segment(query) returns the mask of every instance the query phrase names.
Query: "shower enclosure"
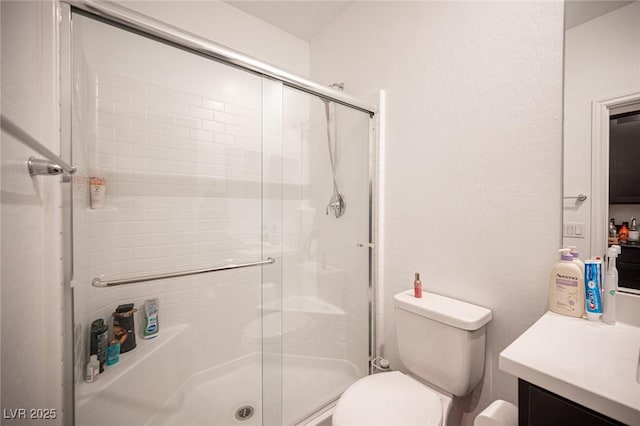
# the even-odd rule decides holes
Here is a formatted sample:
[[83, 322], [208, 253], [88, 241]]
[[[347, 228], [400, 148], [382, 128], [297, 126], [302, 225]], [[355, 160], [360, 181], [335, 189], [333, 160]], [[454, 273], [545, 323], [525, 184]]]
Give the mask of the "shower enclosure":
[[[83, 2], [64, 7], [63, 33], [70, 37], [68, 48], [70, 92], [70, 159], [78, 170], [71, 182], [73, 267], [69, 272], [73, 301], [74, 415], [76, 425], [291, 425], [301, 423], [333, 402], [347, 386], [368, 373], [373, 343], [371, 268], [371, 152], [373, 107], [283, 72], [115, 5]], [[96, 382], [84, 382], [85, 367], [90, 355], [91, 323], [100, 318], [110, 325], [115, 308], [132, 302], [138, 311], [134, 314], [136, 347], [107, 367]], [[159, 299], [159, 334], [144, 340], [144, 301]], [[104, 206], [92, 208], [90, 177], [107, 178]], [[344, 206], [335, 205], [339, 195]]]

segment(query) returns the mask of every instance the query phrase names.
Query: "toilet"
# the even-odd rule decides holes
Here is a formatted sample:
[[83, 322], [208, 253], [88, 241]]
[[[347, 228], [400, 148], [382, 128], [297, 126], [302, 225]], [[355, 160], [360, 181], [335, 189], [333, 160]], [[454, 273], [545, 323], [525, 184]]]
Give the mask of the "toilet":
[[409, 373], [395, 371], [369, 375], [352, 384], [339, 399], [333, 412], [332, 426], [446, 426], [453, 396], [464, 396], [473, 390], [481, 379], [484, 367], [485, 349], [485, 325], [491, 320], [492, 314], [489, 309], [439, 295], [423, 292], [423, 298], [414, 298], [413, 289], [394, 295], [398, 349], [401, 361]]

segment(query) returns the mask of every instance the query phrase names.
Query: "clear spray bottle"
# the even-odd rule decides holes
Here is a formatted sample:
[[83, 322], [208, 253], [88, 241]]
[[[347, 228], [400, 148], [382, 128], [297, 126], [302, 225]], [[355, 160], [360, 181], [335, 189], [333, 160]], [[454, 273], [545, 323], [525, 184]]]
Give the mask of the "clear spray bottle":
[[614, 245], [607, 250], [607, 269], [604, 281], [603, 292], [603, 308], [602, 321], [607, 324], [614, 325], [616, 322], [616, 307], [615, 298], [618, 287], [618, 272], [616, 266], [616, 258], [621, 252], [620, 246]]

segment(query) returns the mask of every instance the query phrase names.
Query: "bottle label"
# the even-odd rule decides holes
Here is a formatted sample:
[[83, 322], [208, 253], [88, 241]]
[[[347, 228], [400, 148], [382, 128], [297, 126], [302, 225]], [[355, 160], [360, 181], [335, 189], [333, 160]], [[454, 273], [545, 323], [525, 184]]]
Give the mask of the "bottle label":
[[94, 368], [89, 366], [86, 368], [85, 381], [88, 382], [93, 382], [95, 378], [94, 372]]
[[579, 309], [578, 298], [579, 300], [578, 277], [564, 275], [557, 273], [555, 278], [556, 290], [556, 307], [563, 310], [571, 312], [575, 312]]

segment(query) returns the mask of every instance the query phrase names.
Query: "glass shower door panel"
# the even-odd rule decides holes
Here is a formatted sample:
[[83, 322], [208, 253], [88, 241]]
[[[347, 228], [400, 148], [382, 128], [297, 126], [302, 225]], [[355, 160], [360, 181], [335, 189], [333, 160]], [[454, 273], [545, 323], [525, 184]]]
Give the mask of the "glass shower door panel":
[[263, 416], [263, 425], [283, 425], [282, 408], [282, 284], [283, 252], [282, 242], [283, 216], [282, 181], [283, 176], [282, 163], [282, 133], [282, 109], [283, 87], [282, 83], [264, 77], [262, 93], [263, 99], [263, 157], [262, 161], [263, 179], [263, 220], [262, 256], [275, 258], [276, 263], [263, 269], [262, 280], [263, 322], [262, 326]]
[[[354, 381], [368, 374], [369, 344], [369, 163], [370, 119], [367, 114], [285, 87], [283, 117], [283, 277], [282, 324], [283, 358], [283, 415], [285, 424], [294, 424], [337, 397]], [[344, 214], [337, 219], [328, 204], [334, 196], [334, 172], [332, 168], [332, 155], [337, 189], [347, 205]]]
[[[93, 277], [109, 279], [197, 269], [233, 263], [255, 262], [262, 259], [262, 166], [261, 161], [262, 81], [257, 76], [85, 16], [73, 13], [73, 162], [80, 170], [74, 177], [74, 342], [77, 369], [75, 383], [77, 425], [228, 425], [245, 418], [250, 426], [262, 424], [262, 375], [261, 266], [105, 288], [92, 287]], [[107, 368], [93, 384], [82, 380], [90, 349], [90, 327], [94, 320], [102, 320], [109, 326], [108, 341], [115, 339], [111, 316], [118, 305], [134, 303], [137, 310], [134, 317], [137, 346]], [[159, 299], [159, 333], [154, 339], [143, 339], [144, 300]], [[89, 176], [107, 178], [104, 206], [92, 205]]]

